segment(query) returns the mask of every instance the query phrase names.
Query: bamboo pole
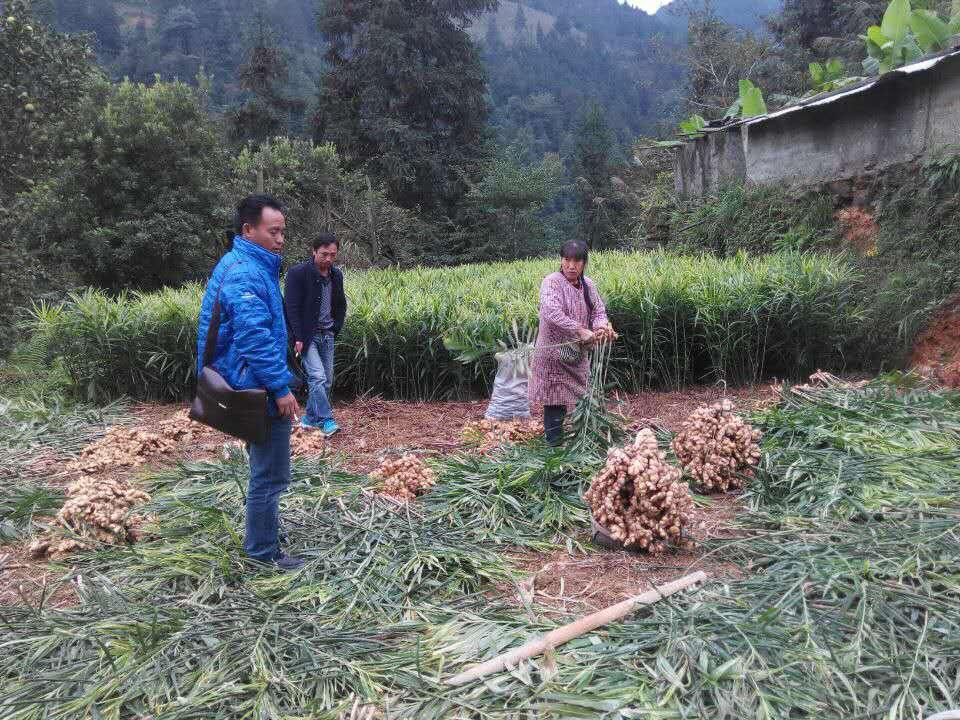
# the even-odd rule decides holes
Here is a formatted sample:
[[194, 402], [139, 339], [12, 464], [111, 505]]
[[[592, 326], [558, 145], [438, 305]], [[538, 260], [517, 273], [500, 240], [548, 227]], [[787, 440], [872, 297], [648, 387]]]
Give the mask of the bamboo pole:
[[522, 661], [527, 660], [598, 628], [621, 619], [631, 613], [639, 606], [652, 604], [670, 595], [674, 594], [706, 579], [706, 575], [702, 570], [668, 583], [587, 616], [554, 630], [540, 638], [528, 642], [517, 648], [478, 665], [445, 681], [448, 685], [459, 686], [515, 665]]

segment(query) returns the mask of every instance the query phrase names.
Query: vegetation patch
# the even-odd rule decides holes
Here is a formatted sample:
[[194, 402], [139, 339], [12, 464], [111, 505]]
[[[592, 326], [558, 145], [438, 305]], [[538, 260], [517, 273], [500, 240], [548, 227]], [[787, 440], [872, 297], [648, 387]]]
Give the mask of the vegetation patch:
[[[627, 389], [655, 386], [678, 386], [697, 381], [723, 379], [734, 384], [770, 375], [798, 377], [809, 370], [838, 364], [838, 351], [858, 317], [848, 295], [857, 277], [845, 260], [811, 254], [783, 253], [760, 258], [604, 253], [591, 258], [591, 268], [620, 336], [611, 353], [611, 378]], [[347, 273], [350, 313], [338, 343], [338, 387], [345, 391], [411, 399], [438, 399], [473, 396], [485, 390], [499, 342], [509, 342], [514, 325], [535, 327], [539, 282], [557, 267], [554, 259], [407, 271], [389, 270]], [[189, 395], [194, 376], [196, 319], [202, 289], [196, 285], [152, 294], [132, 293], [111, 297], [94, 290], [75, 295], [64, 305], [39, 307], [35, 312], [31, 355], [42, 364], [61, 360], [76, 395], [101, 399], [123, 396], [180, 399]]]

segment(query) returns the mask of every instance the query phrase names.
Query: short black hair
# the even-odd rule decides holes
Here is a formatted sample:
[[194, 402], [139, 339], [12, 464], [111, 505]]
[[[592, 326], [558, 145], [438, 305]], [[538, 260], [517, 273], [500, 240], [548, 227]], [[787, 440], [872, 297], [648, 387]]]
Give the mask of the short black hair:
[[338, 250], [340, 249], [340, 245], [339, 241], [333, 233], [329, 232], [321, 232], [314, 237], [312, 245], [314, 250], [333, 244], [336, 245]]
[[247, 196], [241, 200], [237, 207], [235, 222], [235, 230], [238, 235], [242, 233], [244, 224], [248, 224], [255, 226], [260, 222], [264, 208], [270, 208], [283, 213], [283, 207], [276, 199], [268, 195], [260, 194]]
[[570, 240], [561, 246], [560, 254], [561, 258], [571, 260], [587, 262], [589, 250], [586, 243], [579, 240]]

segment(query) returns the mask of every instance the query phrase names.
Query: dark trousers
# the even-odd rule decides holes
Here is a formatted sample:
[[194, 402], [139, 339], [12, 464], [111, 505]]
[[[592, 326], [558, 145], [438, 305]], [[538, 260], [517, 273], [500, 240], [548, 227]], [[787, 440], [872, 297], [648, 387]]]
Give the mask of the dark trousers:
[[563, 426], [566, 414], [566, 407], [562, 405], [549, 405], [544, 407], [544, 425], [546, 442], [551, 446], [556, 447], [562, 444], [563, 438]]

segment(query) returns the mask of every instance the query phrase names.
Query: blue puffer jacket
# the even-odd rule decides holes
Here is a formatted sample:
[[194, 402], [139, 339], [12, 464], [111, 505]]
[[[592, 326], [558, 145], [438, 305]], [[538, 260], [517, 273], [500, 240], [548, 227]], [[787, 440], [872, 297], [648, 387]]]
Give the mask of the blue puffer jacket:
[[197, 372], [201, 371], [206, 338], [216, 294], [220, 291], [221, 319], [212, 365], [234, 389], [265, 388], [269, 393], [271, 414], [277, 414], [275, 400], [288, 394], [294, 379], [287, 366], [287, 331], [279, 280], [280, 256], [238, 236], [233, 240], [233, 248], [217, 264], [208, 283], [203, 299], [199, 319]]

